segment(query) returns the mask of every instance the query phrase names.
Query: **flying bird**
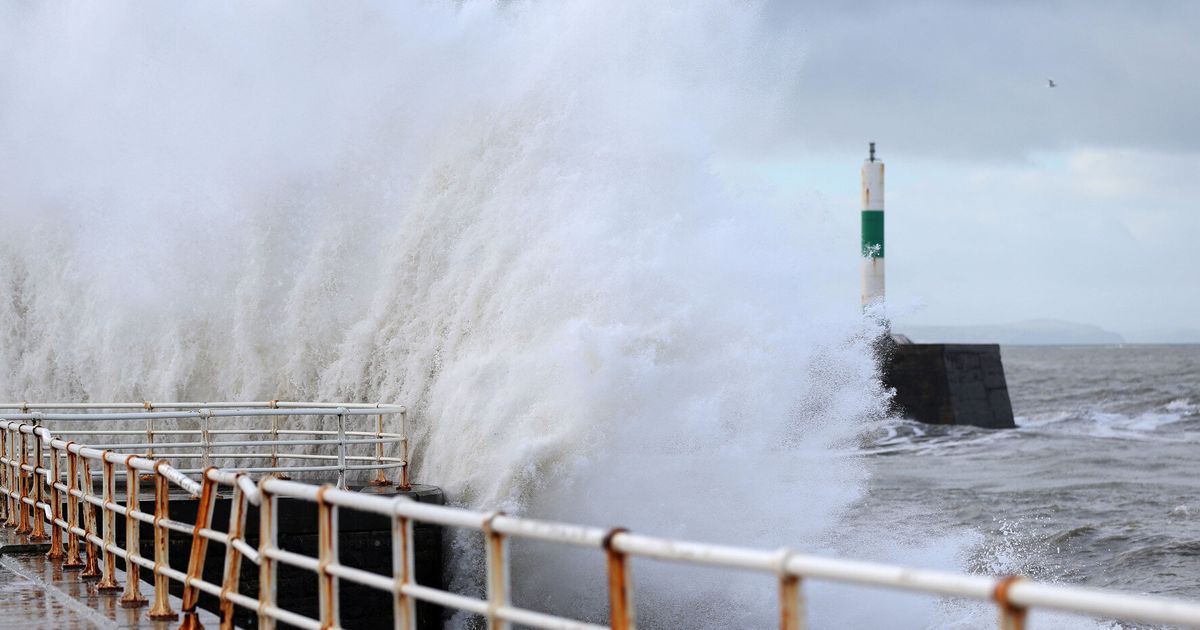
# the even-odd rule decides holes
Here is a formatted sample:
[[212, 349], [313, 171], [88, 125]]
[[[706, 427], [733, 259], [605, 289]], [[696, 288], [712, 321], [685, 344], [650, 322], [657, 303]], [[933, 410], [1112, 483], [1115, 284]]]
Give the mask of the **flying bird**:
[[1056, 82], [1052, 79], [1047, 79], [1047, 87], [1052, 88], [1057, 87], [1057, 86]]

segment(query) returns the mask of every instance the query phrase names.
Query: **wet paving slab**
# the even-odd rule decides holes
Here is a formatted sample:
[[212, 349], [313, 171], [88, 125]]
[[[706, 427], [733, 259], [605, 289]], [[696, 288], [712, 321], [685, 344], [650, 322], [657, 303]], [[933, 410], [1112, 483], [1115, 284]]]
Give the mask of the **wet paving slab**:
[[[119, 605], [121, 591], [103, 592], [97, 589], [95, 580], [82, 580], [78, 570], [63, 570], [60, 562], [44, 558], [44, 547], [22, 546], [24, 537], [14, 534], [12, 529], [0, 527], [0, 612], [0, 630], [17, 629], [53, 628], [67, 630], [95, 628], [109, 629], [165, 630], [177, 628], [179, 621], [158, 621], [147, 619], [146, 608], [124, 608]], [[219, 627], [217, 616], [201, 610], [200, 618], [202, 625], [209, 628]], [[141, 591], [146, 596], [153, 594], [153, 586], [143, 580]], [[172, 608], [178, 612], [180, 606], [179, 598], [171, 597]], [[124, 574], [118, 570], [117, 583], [124, 583]]]

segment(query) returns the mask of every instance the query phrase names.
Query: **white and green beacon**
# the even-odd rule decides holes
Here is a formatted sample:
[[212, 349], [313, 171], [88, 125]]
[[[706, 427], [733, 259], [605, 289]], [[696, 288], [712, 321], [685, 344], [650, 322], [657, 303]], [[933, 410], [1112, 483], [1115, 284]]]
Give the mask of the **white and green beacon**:
[[884, 241], [884, 163], [875, 158], [875, 143], [871, 141], [868, 159], [863, 162], [861, 173], [862, 188], [861, 243], [863, 260], [862, 265], [861, 300], [862, 307], [866, 309], [883, 301], [885, 296]]
[[861, 289], [862, 308], [868, 317], [875, 318], [883, 327], [875, 347], [880, 363], [883, 385], [893, 390], [892, 412], [910, 419], [932, 424], [969, 425], [987, 428], [1014, 428], [1015, 424], [999, 344], [912, 343], [906, 336], [892, 334], [887, 316], [881, 307], [885, 307], [884, 164], [875, 157], [875, 143], [871, 141], [869, 155], [861, 167], [862, 194], [861, 231], [862, 278]]

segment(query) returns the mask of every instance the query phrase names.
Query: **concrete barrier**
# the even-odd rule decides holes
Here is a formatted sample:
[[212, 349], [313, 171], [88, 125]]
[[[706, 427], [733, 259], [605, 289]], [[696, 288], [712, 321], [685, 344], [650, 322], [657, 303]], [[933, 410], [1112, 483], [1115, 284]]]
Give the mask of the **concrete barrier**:
[[995, 344], [891, 344], [883, 353], [883, 383], [894, 390], [893, 409], [907, 418], [931, 424], [956, 425], [969, 425], [987, 428], [1015, 428], [1015, 424], [999, 347]]
[[[353, 566], [390, 577], [392, 573], [392, 542], [391, 519], [342, 507], [338, 530], [340, 559]], [[316, 503], [283, 497], [278, 499], [278, 540], [281, 549], [313, 557], [318, 553], [318, 524]], [[342, 623], [349, 627], [393, 627], [393, 602], [388, 593], [346, 582], [339, 589]], [[313, 573], [281, 564], [278, 580], [278, 603], [282, 608], [316, 618], [319, 605], [318, 583]], [[439, 588], [446, 588], [442, 573], [442, 526], [421, 522], [413, 525], [416, 577], [419, 583]], [[169, 539], [170, 566], [180, 571], [187, 571], [192, 537], [173, 532]], [[224, 568], [225, 546], [214, 544], [207, 547], [203, 578], [220, 584]], [[199, 502], [194, 497], [172, 496], [169, 507], [172, 518], [188, 523], [195, 522]], [[439, 606], [422, 602], [417, 604], [417, 627], [422, 630], [443, 628], [443, 610]], [[415, 484], [410, 491], [399, 492], [420, 502], [441, 505], [445, 502], [442, 491], [434, 486]], [[257, 565], [247, 562], [241, 564], [240, 583], [245, 592], [257, 593], [259, 574]], [[228, 497], [217, 497], [213, 507], [213, 524], [223, 531], [228, 520], [231, 503]], [[236, 608], [235, 620], [236, 627], [253, 629], [259, 625], [253, 610]], [[248, 513], [245, 540], [252, 546], [258, 546], [258, 510]], [[147, 557], [153, 556], [153, 536], [150, 524], [142, 523], [140, 539], [141, 553]], [[199, 607], [218, 614], [220, 601], [206, 593], [200, 593]], [[182, 596], [183, 584], [171, 581], [171, 595]], [[117, 532], [124, 532], [124, 516], [116, 515], [115, 525]], [[152, 495], [142, 501], [144, 510], [154, 510]], [[117, 559], [118, 569], [125, 570], [124, 561]]]

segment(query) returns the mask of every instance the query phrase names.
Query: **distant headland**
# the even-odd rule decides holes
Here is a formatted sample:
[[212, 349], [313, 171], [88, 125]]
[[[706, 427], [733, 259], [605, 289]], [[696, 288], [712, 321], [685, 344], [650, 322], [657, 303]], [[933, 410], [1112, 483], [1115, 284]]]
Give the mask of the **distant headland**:
[[1099, 345], [1130, 343], [1200, 343], [1200, 330], [1191, 329], [1175, 330], [1151, 330], [1132, 332], [1122, 334], [1095, 325], [1054, 319], [1034, 319], [1002, 324], [960, 326], [911, 325], [901, 323], [893, 326], [894, 331], [908, 336], [913, 342], [970, 343], [999, 343], [1005, 345]]

